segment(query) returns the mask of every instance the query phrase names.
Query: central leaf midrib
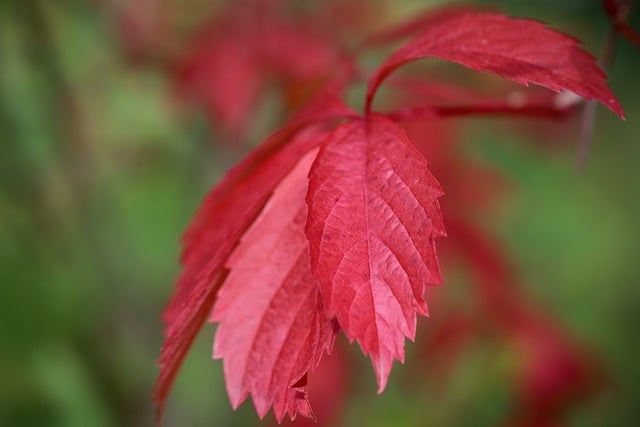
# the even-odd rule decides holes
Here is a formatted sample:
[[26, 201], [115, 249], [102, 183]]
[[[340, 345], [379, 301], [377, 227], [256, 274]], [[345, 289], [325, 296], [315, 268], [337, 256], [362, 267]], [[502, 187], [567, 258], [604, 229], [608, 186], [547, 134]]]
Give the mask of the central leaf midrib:
[[370, 239], [371, 231], [369, 212], [368, 176], [369, 156], [371, 147], [369, 137], [369, 130], [366, 122], [361, 122], [362, 130], [364, 134], [363, 142], [363, 154], [364, 160], [362, 163], [362, 172], [363, 182], [362, 180], [365, 216], [365, 237], [369, 287], [371, 299], [371, 306], [373, 311], [373, 315], [375, 331], [375, 337], [378, 353], [382, 352], [378, 325], [376, 301], [374, 293], [374, 289], [372, 285], [372, 275], [371, 254], [370, 249], [371, 243]]

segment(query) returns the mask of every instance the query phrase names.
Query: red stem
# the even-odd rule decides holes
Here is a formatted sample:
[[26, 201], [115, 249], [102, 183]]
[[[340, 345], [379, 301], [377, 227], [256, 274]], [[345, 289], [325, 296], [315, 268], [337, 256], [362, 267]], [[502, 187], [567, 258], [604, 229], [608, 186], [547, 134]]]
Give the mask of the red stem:
[[561, 108], [548, 105], [528, 105], [516, 107], [503, 104], [497, 105], [460, 106], [430, 107], [421, 107], [397, 110], [386, 114], [390, 119], [400, 121], [440, 118], [477, 115], [499, 115], [528, 117], [561, 119], [570, 115], [574, 110], [573, 105]]

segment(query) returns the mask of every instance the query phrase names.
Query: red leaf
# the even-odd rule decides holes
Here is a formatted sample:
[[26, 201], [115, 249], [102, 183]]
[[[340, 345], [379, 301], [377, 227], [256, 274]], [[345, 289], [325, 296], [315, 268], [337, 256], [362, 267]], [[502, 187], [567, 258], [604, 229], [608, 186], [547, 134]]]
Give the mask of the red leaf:
[[497, 13], [461, 13], [444, 19], [434, 24], [387, 58], [370, 81], [367, 93], [367, 110], [370, 110], [373, 97], [378, 87], [389, 74], [405, 63], [423, 58], [434, 57], [458, 63], [478, 71], [489, 71], [522, 84], [534, 83], [556, 91], [569, 90], [587, 99], [596, 99], [622, 118], [623, 114], [621, 106], [605, 83], [605, 75], [594, 63], [594, 58], [580, 48], [577, 40], [548, 28], [544, 24], [532, 20], [511, 18]]
[[318, 150], [314, 150], [307, 154], [280, 184], [261, 214], [246, 233], [226, 264], [231, 271], [220, 292], [210, 320], [220, 322], [214, 342], [214, 358], [224, 358], [224, 369], [227, 388], [232, 405], [236, 408], [251, 394], [258, 415], [263, 418], [272, 404], [277, 420], [281, 421], [287, 411], [292, 419], [299, 411], [310, 416], [305, 390], [290, 388], [317, 365], [324, 352], [330, 348], [334, 338], [332, 324], [326, 316], [315, 279], [310, 270], [309, 252], [304, 230], [307, 209], [304, 198], [307, 190], [307, 173]]
[[198, 39], [198, 50], [180, 64], [176, 73], [178, 90], [184, 96], [203, 104], [212, 116], [214, 123], [220, 123], [224, 129], [232, 131], [242, 131], [247, 125], [247, 120], [263, 87], [264, 66], [255, 54], [255, 40], [249, 35], [237, 30], [231, 25], [219, 25], [213, 33], [207, 28]]
[[440, 274], [436, 257], [434, 239], [445, 234], [437, 198], [443, 194], [440, 186], [428, 170], [426, 160], [418, 153], [399, 126], [380, 115], [371, 115], [364, 121], [355, 121], [339, 126], [323, 145], [310, 173], [309, 192], [307, 196], [309, 211], [306, 229], [310, 244], [312, 268], [319, 281], [329, 317], [335, 316], [349, 338], [357, 340], [365, 353], [371, 355], [380, 392], [384, 389], [394, 358], [404, 359], [404, 336], [414, 339], [417, 313], [427, 315], [427, 308], [423, 296], [425, 284], [440, 283]]
[[178, 285], [163, 316], [167, 326], [159, 363], [161, 368], [154, 392], [154, 400], [158, 406], [158, 417], [160, 419], [164, 404], [175, 375], [214, 302], [223, 275], [223, 264], [246, 229], [260, 212], [274, 188], [296, 163], [303, 154], [319, 144], [326, 134], [316, 126], [300, 133], [300, 127], [311, 119], [309, 115], [304, 122], [295, 122], [268, 140], [228, 174], [220, 185], [213, 190], [205, 200], [191, 226], [185, 235], [185, 248], [182, 258], [184, 269], [178, 281]]
[[194, 42], [197, 49], [179, 65], [176, 77], [180, 93], [204, 105], [214, 119], [214, 123], [219, 123], [225, 130], [242, 135], [249, 124], [249, 119], [261, 92], [275, 80], [281, 83], [303, 82], [307, 83], [328, 77], [342, 62], [341, 53], [319, 27], [317, 22], [299, 17], [295, 23], [278, 18], [278, 7], [274, 4], [258, 5], [237, 1], [219, 18], [212, 21], [200, 32]]
[[[224, 194], [226, 180], [207, 198], [196, 218], [194, 227], [185, 239], [186, 245], [182, 260], [185, 266], [182, 274], [178, 281], [178, 288], [172, 298], [164, 315], [167, 326], [160, 362], [161, 370], [156, 387], [154, 400], [158, 403], [160, 412], [174, 376], [200, 327], [215, 300], [223, 264], [244, 232], [261, 210], [277, 183], [290, 169], [303, 153], [319, 143], [322, 139], [317, 135], [307, 135], [294, 139], [282, 150], [267, 158], [269, 162], [261, 165], [253, 173], [235, 183], [238, 174], [230, 173], [229, 178], [236, 191]], [[244, 164], [237, 166], [242, 169]]]

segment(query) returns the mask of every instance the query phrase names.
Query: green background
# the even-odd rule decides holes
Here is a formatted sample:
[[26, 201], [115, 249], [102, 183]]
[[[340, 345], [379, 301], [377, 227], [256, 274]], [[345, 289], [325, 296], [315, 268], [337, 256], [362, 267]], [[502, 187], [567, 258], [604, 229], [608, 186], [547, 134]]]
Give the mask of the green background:
[[[7, 1], [0, 3], [0, 426], [144, 426], [153, 424], [151, 393], [157, 372], [156, 360], [162, 340], [160, 314], [178, 273], [179, 237], [207, 190], [243, 153], [222, 144], [222, 135], [210, 127], [202, 111], [181, 111], [172, 100], [169, 75], [155, 64], [131, 64], [119, 45], [112, 18], [100, 2], [60, 1]], [[638, 49], [621, 40], [611, 72], [610, 84], [626, 111], [625, 122], [599, 107], [587, 168], [581, 173], [575, 173], [577, 129], [554, 137], [550, 148], [542, 149], [521, 132], [495, 131], [496, 122], [477, 120], [465, 125], [464, 138], [469, 141], [469, 155], [505, 174], [515, 187], [489, 226], [500, 234], [528, 288], [528, 294], [590, 348], [606, 366], [613, 384], [567, 416], [567, 426], [633, 426], [640, 420], [640, 230], [640, 145], [640, 57]], [[502, 419], [509, 403], [504, 364], [508, 358], [499, 345], [480, 342], [466, 348], [445, 388], [431, 384], [409, 392], [395, 379], [411, 374], [412, 364], [395, 365], [388, 390], [378, 397], [369, 363], [354, 349], [356, 365], [343, 425], [413, 425], [490, 426]], [[180, 374], [170, 398], [165, 425], [172, 426], [255, 425], [257, 418], [249, 403], [233, 413], [224, 390], [221, 362], [210, 360], [213, 326], [205, 326]], [[587, 50], [597, 53], [607, 32], [607, 20], [598, 1], [498, 1], [503, 10], [516, 15], [538, 18], [585, 41]], [[211, 4], [186, 0], [182, 5], [187, 29]], [[387, 21], [407, 16], [429, 2], [395, 2]], [[268, 119], [250, 134], [266, 135], [270, 125]]]

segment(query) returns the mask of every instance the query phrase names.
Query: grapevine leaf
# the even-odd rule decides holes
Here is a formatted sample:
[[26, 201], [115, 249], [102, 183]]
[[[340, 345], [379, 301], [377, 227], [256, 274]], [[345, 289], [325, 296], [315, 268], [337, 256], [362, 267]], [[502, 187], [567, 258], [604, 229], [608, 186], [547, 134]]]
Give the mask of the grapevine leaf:
[[399, 126], [380, 115], [372, 115], [363, 120], [353, 121], [339, 126], [323, 145], [311, 170], [307, 200], [309, 208], [306, 230], [310, 245], [312, 269], [319, 281], [324, 302], [330, 317], [335, 317], [349, 339], [358, 341], [365, 354], [371, 354], [380, 392], [384, 389], [394, 358], [404, 359], [404, 337], [415, 338], [416, 313], [427, 315], [427, 307], [423, 295], [426, 284], [440, 283], [440, 274], [435, 252], [435, 238], [445, 234], [437, 199], [442, 195], [440, 186], [428, 170], [426, 160], [418, 153]]
[[512, 18], [501, 14], [484, 12], [467, 12], [449, 16], [432, 25], [391, 55], [383, 62], [369, 82], [367, 93], [367, 110], [369, 110], [377, 88], [388, 75], [403, 64], [423, 58], [434, 57], [457, 63], [478, 71], [489, 71], [524, 85], [532, 83], [557, 91], [569, 90], [584, 98], [597, 100], [619, 116], [623, 117], [622, 107], [605, 83], [606, 74], [594, 64], [594, 58], [581, 49], [577, 40], [561, 33], [550, 29], [540, 22], [528, 19]]
[[293, 420], [298, 412], [311, 414], [306, 397], [306, 387], [291, 387], [317, 366], [321, 356], [333, 343], [333, 329], [323, 307], [315, 277], [311, 274], [308, 245], [305, 234], [307, 175], [317, 149], [307, 154], [280, 184], [260, 215], [246, 233], [226, 264], [230, 272], [218, 295], [210, 320], [220, 322], [214, 342], [214, 358], [223, 358], [227, 389], [232, 404], [235, 409], [251, 394], [258, 415], [262, 418], [272, 405], [278, 422], [282, 420], [287, 411]]
[[223, 264], [245, 231], [263, 208], [275, 187], [305, 153], [319, 145], [326, 135], [322, 122], [352, 114], [346, 106], [332, 102], [324, 112], [320, 107], [312, 108], [271, 137], [227, 174], [223, 180], [206, 198], [184, 237], [184, 250], [181, 258], [184, 268], [174, 293], [163, 316], [167, 325], [159, 362], [161, 369], [154, 391], [154, 400], [158, 406], [157, 419], [161, 418], [164, 405], [175, 376], [195, 337], [211, 309], [220, 285], [224, 279]]

